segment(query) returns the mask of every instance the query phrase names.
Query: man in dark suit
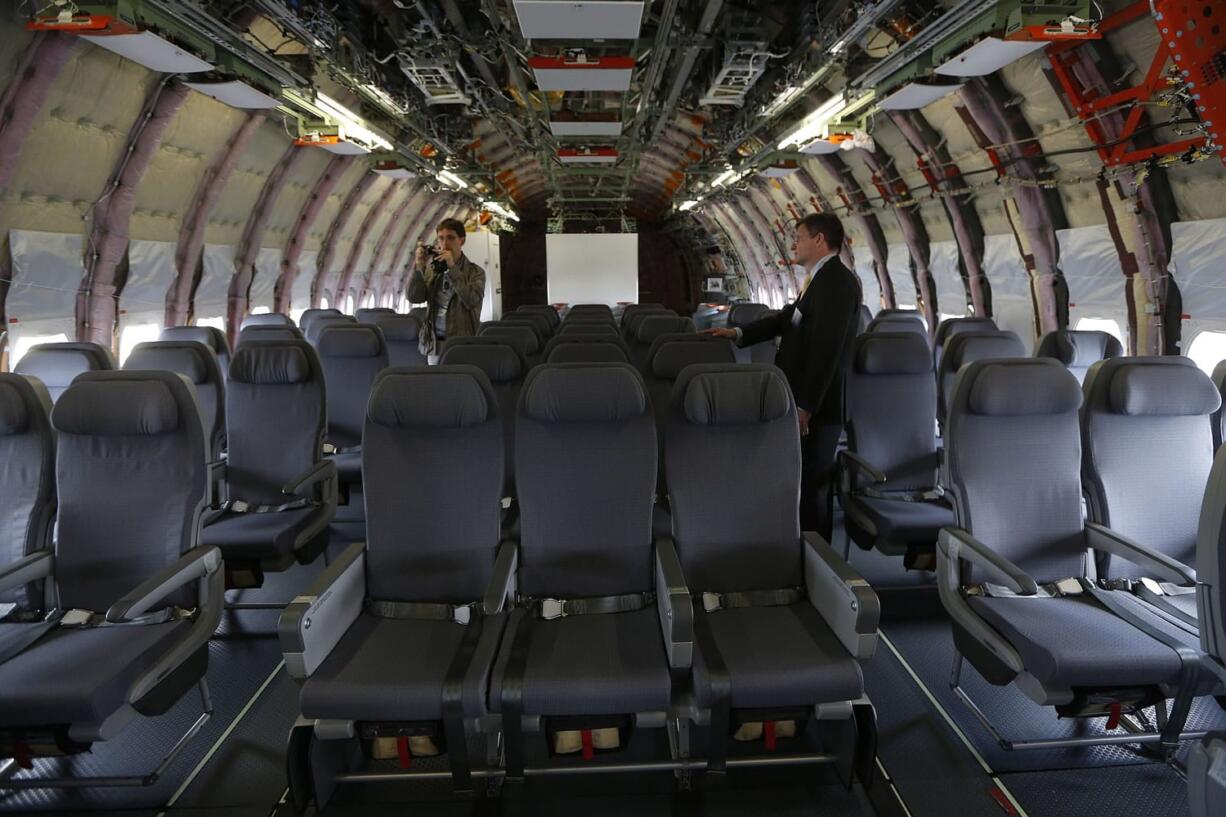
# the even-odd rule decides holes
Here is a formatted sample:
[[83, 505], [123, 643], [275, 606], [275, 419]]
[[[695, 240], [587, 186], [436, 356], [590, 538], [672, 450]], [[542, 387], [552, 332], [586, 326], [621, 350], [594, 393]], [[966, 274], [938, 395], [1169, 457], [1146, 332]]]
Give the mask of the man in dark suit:
[[838, 218], [830, 213], [808, 214], [797, 223], [794, 244], [794, 261], [808, 272], [806, 283], [795, 303], [739, 329], [708, 329], [704, 333], [735, 339], [739, 345], [746, 346], [781, 337], [775, 364], [786, 374], [796, 400], [801, 438], [802, 468], [800, 519], [802, 529], [816, 531], [829, 540], [833, 529], [829, 509], [833, 463], [842, 428], [843, 383], [852, 341], [856, 334], [862, 293], [858, 277], [843, 264], [838, 255], [844, 244], [844, 230]]

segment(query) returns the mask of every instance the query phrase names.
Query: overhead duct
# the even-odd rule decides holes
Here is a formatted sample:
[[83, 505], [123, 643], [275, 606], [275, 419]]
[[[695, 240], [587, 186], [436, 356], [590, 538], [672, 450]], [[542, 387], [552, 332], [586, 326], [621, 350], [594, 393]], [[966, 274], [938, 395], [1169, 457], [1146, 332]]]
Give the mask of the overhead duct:
[[921, 109], [946, 96], [957, 91], [962, 87], [961, 83], [937, 84], [913, 82], [902, 86], [881, 101], [880, 108], [885, 111], [906, 110], [916, 110]]
[[1043, 41], [1028, 41], [1006, 40], [995, 37], [986, 37], [934, 69], [938, 75], [953, 77], [972, 77], [989, 75], [1029, 54], [1046, 47], [1050, 43]]
[[581, 0], [577, 2], [560, 2], [556, 0], [514, 0], [513, 5], [522, 35], [527, 39], [566, 39], [570, 40], [615, 39], [636, 40], [640, 34], [645, 2], [630, 0]]
[[615, 148], [599, 147], [593, 148], [559, 149], [558, 154], [559, 161], [565, 164], [613, 164], [619, 159], [619, 153]]
[[276, 108], [281, 102], [245, 82], [238, 80], [231, 81], [185, 82], [188, 87], [231, 107], [242, 109], [267, 109]]
[[150, 31], [129, 34], [81, 35], [88, 41], [156, 72], [169, 74], [206, 72], [213, 70], [214, 66]]
[[601, 120], [589, 118], [581, 118], [573, 120], [551, 120], [549, 124], [550, 130], [555, 136], [564, 137], [612, 137], [619, 136], [622, 132], [622, 122], [615, 120]]

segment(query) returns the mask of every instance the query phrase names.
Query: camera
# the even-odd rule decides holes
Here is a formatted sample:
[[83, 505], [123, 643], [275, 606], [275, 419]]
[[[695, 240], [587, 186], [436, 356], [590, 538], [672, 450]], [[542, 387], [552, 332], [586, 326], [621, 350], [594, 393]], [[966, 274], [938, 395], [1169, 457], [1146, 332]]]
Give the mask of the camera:
[[446, 262], [439, 257], [439, 252], [433, 245], [424, 245], [427, 257], [429, 260], [432, 270], [436, 273], [445, 273], [448, 268]]

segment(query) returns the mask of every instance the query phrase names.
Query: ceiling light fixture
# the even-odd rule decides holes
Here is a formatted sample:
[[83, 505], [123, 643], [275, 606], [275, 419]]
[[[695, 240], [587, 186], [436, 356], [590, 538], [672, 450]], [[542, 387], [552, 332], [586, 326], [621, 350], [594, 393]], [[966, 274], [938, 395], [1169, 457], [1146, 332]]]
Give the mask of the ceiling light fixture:
[[827, 125], [848, 107], [845, 97], [841, 93], [833, 96], [808, 115], [781, 139], [777, 148], [781, 150], [793, 145], [803, 145], [824, 135], [824, 130]]
[[463, 189], [469, 186], [467, 182], [450, 171], [446, 170], [441, 170], [437, 175], [438, 180], [451, 186]]

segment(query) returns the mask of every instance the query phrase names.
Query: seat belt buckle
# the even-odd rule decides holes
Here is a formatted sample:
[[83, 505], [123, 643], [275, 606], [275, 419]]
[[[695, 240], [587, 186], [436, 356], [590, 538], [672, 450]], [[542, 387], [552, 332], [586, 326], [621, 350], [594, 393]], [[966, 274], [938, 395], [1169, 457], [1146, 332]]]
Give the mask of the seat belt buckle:
[[1078, 595], [1082, 593], [1084, 589], [1081, 583], [1077, 578], [1067, 577], [1055, 582], [1054, 586], [1059, 596], [1067, 596]]
[[723, 606], [721, 594], [712, 592], [703, 592], [702, 597], [703, 605], [705, 612], [710, 613], [720, 610]]
[[69, 627], [76, 626], [82, 626], [88, 623], [93, 617], [94, 613], [88, 610], [75, 608], [69, 610], [60, 618], [59, 622], [60, 626], [65, 626]]
[[249, 512], [252, 506], [247, 502], [240, 500], [233, 500], [229, 503], [230, 507], [230, 510], [236, 513], [240, 513], [240, 514]]
[[1138, 581], [1146, 590], [1155, 595], [1160, 596], [1165, 596], [1167, 594], [1161, 584], [1155, 580], [1149, 577], [1141, 577]]
[[453, 607], [452, 614], [453, 621], [458, 624], [467, 626], [469, 624], [472, 616], [471, 605], [461, 605]]
[[547, 598], [541, 600], [540, 613], [540, 617], [545, 620], [552, 620], [566, 616], [565, 605], [565, 601], [557, 599]]

